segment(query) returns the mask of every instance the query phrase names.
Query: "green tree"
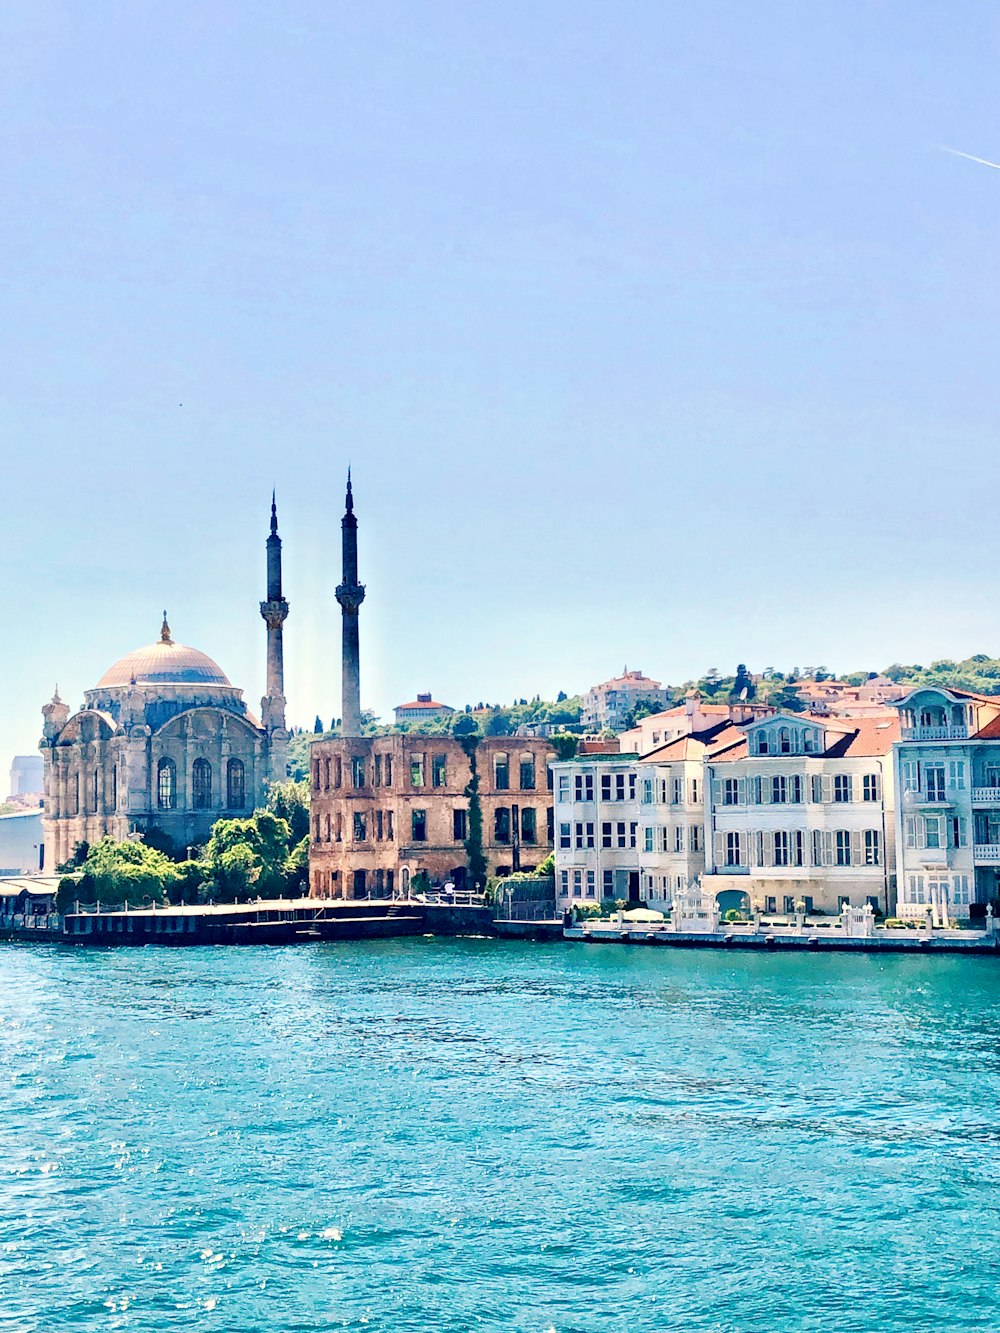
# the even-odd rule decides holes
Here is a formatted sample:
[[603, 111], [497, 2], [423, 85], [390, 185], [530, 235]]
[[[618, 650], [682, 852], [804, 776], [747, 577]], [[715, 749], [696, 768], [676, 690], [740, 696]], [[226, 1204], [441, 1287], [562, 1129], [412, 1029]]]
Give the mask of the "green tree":
[[266, 800], [266, 808], [279, 818], [287, 821], [290, 831], [290, 843], [294, 846], [308, 838], [310, 827], [310, 784], [308, 780], [289, 780], [269, 784]]
[[168, 891], [178, 879], [176, 866], [164, 853], [147, 845], [140, 838], [119, 842], [110, 837], [106, 837], [90, 847], [83, 864], [83, 873], [78, 883], [75, 897], [86, 903], [98, 902], [109, 907], [122, 907], [125, 903], [139, 905], [148, 901], [162, 903], [166, 901]]
[[285, 889], [285, 870], [290, 848], [290, 831], [288, 822], [267, 810], [257, 810], [251, 818], [219, 820], [214, 826], [204, 855], [209, 877], [202, 891], [228, 901], [238, 894], [254, 892], [265, 898], [280, 897]]
[[470, 764], [471, 777], [463, 792], [469, 800], [467, 830], [467, 836], [465, 841], [469, 886], [475, 892], [482, 892], [486, 884], [488, 863], [483, 848], [483, 819], [477, 756], [479, 736], [472, 732], [458, 737]]

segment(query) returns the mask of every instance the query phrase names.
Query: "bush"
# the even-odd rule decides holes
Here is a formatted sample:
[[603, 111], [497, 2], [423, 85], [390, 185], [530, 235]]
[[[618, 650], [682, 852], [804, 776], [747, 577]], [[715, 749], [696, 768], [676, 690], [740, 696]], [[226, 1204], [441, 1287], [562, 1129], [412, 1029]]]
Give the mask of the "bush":
[[740, 923], [746, 920], [744, 914], [738, 909], [732, 908], [725, 911], [724, 920], [729, 923]]

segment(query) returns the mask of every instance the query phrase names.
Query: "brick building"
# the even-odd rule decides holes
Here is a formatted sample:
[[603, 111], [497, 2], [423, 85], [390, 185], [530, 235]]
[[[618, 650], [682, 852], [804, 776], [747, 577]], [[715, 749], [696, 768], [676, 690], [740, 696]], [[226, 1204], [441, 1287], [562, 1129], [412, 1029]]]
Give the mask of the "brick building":
[[[407, 892], [415, 875], [424, 872], [430, 884], [451, 881], [459, 888], [468, 886], [469, 787], [473, 768], [462, 744], [453, 738], [411, 734], [374, 737], [346, 737], [314, 742], [311, 748], [311, 803], [310, 888], [313, 896], [334, 897], [390, 896]], [[489, 875], [534, 869], [553, 848], [551, 764], [556, 758], [547, 741], [533, 738], [496, 737], [480, 739], [474, 750], [483, 823], [482, 847]]]

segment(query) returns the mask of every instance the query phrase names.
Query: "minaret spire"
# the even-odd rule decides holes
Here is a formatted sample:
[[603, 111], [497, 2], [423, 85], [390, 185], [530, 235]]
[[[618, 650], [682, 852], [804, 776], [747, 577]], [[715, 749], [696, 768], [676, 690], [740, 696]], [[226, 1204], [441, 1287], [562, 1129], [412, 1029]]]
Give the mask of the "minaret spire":
[[342, 581], [335, 593], [342, 610], [342, 710], [341, 733], [343, 737], [357, 737], [361, 735], [359, 642], [359, 608], [365, 597], [365, 588], [358, 581], [357, 521], [354, 510], [350, 467], [348, 471], [345, 512], [342, 522]]
[[173, 641], [171, 637], [171, 633], [167, 617], [167, 611], [164, 610], [161, 628], [160, 641], [165, 644], [171, 644]]
[[267, 598], [260, 603], [260, 611], [267, 628], [267, 692], [262, 701], [262, 724], [270, 739], [270, 777], [274, 780], [284, 780], [285, 774], [287, 738], [283, 673], [283, 624], [289, 612], [289, 605], [282, 592], [282, 544], [278, 531], [275, 491], [272, 491], [270, 530], [266, 543]]

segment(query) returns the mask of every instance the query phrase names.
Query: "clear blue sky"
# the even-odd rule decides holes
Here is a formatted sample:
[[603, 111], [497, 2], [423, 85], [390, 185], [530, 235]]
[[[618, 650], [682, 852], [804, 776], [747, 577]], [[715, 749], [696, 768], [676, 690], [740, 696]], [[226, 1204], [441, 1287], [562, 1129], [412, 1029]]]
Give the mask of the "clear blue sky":
[[255, 708], [264, 688], [263, 545], [271, 484], [278, 488], [291, 614], [286, 630], [289, 705], [296, 723], [339, 712], [338, 546], [344, 470], [354, 462], [362, 537], [364, 702], [382, 713], [422, 688], [453, 704], [577, 690], [630, 664], [672, 682], [713, 667], [823, 664], [843, 670], [999, 649], [993, 508], [1000, 468], [1000, 173], [946, 154], [943, 145], [1000, 159], [1000, 12], [994, 2], [907, 0], [505, 3], [147, 0], [142, 4], [13, 0], [0, 13], [3, 524], [4, 623], [0, 759], [34, 748], [54, 680], [72, 706], [116, 657], [155, 638], [166, 605], [176, 637], [214, 655]]

